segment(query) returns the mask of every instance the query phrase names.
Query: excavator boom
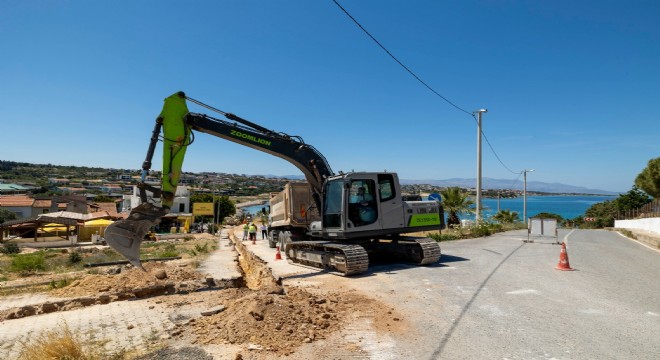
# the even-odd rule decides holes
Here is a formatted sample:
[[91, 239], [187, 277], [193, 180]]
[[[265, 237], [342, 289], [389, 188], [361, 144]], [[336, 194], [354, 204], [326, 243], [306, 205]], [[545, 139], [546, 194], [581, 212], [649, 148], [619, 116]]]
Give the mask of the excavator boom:
[[[324, 179], [333, 175], [332, 171], [325, 158], [312, 146], [304, 143], [300, 137], [272, 131], [232, 114], [213, 108], [188, 97], [182, 92], [178, 92], [164, 99], [164, 106], [156, 121], [145, 161], [142, 167], [142, 179], [138, 185], [142, 204], [131, 210], [129, 216], [108, 226], [105, 232], [105, 241], [113, 248], [129, 260], [133, 265], [142, 268], [139, 256], [140, 245], [150, 228], [160, 222], [160, 218], [169, 212], [174, 200], [174, 196], [181, 174], [186, 149], [193, 141], [193, 130], [206, 133], [283, 158], [293, 164], [302, 171], [310, 185], [317, 208], [321, 209], [321, 196]], [[157, 142], [159, 141], [161, 129], [163, 145], [163, 169], [160, 189], [146, 185], [145, 179], [151, 167], [151, 162]], [[208, 108], [221, 114], [233, 122], [225, 121], [202, 114], [189, 113], [186, 100]], [[146, 194], [147, 189], [162, 198], [160, 206], [151, 203]]]

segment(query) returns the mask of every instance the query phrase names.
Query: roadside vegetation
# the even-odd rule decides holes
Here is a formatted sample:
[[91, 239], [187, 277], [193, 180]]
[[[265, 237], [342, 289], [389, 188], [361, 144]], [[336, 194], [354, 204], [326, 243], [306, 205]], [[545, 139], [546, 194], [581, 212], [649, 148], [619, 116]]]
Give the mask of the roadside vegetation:
[[[38, 291], [50, 288], [58, 288], [66, 286], [78, 275], [75, 273], [94, 273], [98, 272], [97, 268], [89, 265], [122, 261], [126, 259], [110, 247], [78, 247], [63, 249], [56, 249], [34, 250], [25, 248], [22, 253], [18, 243], [6, 242], [0, 248], [0, 282], [23, 279], [26, 283], [24, 287], [10, 289], [6, 288], [0, 289], [0, 296], [10, 293]], [[182, 239], [143, 242], [140, 251], [140, 259], [171, 258], [181, 257], [198, 263], [208, 256], [217, 246], [215, 240], [208, 238], [196, 239], [192, 236], [187, 236]], [[32, 282], [33, 286], [29, 286]]]
[[66, 323], [62, 323], [56, 329], [37, 335], [33, 341], [29, 342], [21, 343], [21, 349], [18, 360], [38, 360], [51, 359], [74, 360], [122, 360], [128, 358], [125, 349], [115, 353], [109, 353], [99, 344], [92, 342], [82, 342], [83, 335], [72, 332]]

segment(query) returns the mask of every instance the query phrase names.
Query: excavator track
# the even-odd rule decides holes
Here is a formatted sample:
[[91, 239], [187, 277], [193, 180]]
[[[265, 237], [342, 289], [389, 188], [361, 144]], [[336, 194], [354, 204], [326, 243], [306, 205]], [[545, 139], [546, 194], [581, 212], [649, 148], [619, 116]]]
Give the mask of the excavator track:
[[418, 265], [428, 265], [438, 262], [441, 256], [441, 250], [439, 244], [434, 240], [429, 238], [407, 237], [400, 237], [392, 241], [380, 241], [371, 244], [371, 248], [374, 250], [374, 254], [384, 255], [389, 258], [393, 257], [401, 261], [412, 263]]
[[349, 244], [343, 244], [324, 241], [298, 241], [286, 244], [286, 255], [288, 260], [295, 264], [305, 265], [340, 273], [342, 275], [347, 276], [359, 274], [367, 271], [369, 263], [368, 253], [362, 246]]
[[422, 256], [421, 260], [416, 264], [420, 265], [425, 265], [432, 264], [438, 262], [441, 256], [441, 250], [439, 245], [437, 241], [429, 238], [423, 238], [419, 239], [414, 239], [415, 242], [420, 245]]

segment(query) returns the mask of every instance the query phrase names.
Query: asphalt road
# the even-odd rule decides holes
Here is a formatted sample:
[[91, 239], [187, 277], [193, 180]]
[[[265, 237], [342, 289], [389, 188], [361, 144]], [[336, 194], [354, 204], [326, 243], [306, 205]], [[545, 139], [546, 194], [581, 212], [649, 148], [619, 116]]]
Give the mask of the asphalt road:
[[[528, 244], [526, 231], [505, 233], [483, 238], [442, 243], [443, 257], [438, 265], [417, 267], [400, 264], [383, 264], [371, 266], [369, 272], [363, 276], [348, 278], [319, 276], [317, 282], [330, 281], [336, 286], [367, 293], [398, 309], [411, 329], [397, 339], [374, 338], [372, 342], [363, 342], [361, 347], [375, 359], [657, 359], [660, 353], [660, 253], [621, 236], [617, 233], [603, 230], [560, 230], [558, 238], [537, 238]], [[561, 248], [556, 241], [566, 241], [569, 264], [575, 271], [557, 271]]]

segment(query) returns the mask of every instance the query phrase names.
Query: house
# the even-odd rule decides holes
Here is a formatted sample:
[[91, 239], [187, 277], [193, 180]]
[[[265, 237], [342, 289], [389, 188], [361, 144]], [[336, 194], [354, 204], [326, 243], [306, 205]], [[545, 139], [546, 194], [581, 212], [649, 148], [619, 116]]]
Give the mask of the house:
[[32, 206], [32, 217], [36, 217], [39, 215], [49, 213], [51, 209], [52, 204], [52, 200], [50, 199], [35, 199]]
[[0, 183], [0, 194], [25, 194], [28, 192], [29, 188], [26, 187], [21, 185], [15, 184], [10, 184]]
[[65, 195], [63, 196], [54, 196], [52, 200], [51, 207], [49, 212], [67, 211], [77, 213], [84, 214], [88, 213], [87, 200], [84, 195]]
[[17, 217], [17, 219], [28, 218], [32, 216], [32, 206], [34, 202], [34, 199], [26, 195], [0, 195], [0, 208], [14, 213]]

